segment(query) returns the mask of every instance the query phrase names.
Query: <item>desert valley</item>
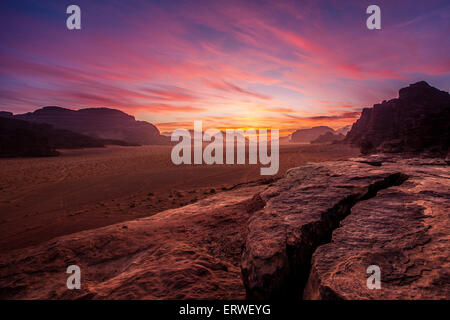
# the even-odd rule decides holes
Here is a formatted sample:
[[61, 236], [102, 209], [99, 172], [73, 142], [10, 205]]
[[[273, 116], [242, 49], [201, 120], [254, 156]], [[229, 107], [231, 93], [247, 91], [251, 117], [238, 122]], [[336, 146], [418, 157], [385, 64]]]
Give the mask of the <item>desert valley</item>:
[[[4, 299], [392, 299], [448, 299], [450, 295], [449, 228], [450, 196], [449, 145], [450, 95], [421, 81], [400, 90], [398, 97], [363, 110], [360, 118], [353, 125], [337, 130], [325, 126], [298, 130], [280, 141], [280, 168], [276, 176], [260, 176], [260, 165], [174, 165], [169, 157], [174, 144], [154, 126], [114, 109], [82, 109], [77, 111], [56, 107], [48, 107], [24, 114], [0, 113], [0, 245], [0, 297]], [[366, 290], [366, 267], [379, 264], [384, 276], [381, 281], [384, 290]], [[82, 290], [66, 290], [67, 265], [79, 265], [83, 273]]]

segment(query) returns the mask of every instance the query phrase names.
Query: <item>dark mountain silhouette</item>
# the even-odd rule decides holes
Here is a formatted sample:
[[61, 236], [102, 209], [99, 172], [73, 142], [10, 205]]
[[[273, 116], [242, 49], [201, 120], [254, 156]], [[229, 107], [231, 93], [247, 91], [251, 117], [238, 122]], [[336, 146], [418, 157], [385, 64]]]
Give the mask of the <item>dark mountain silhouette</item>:
[[136, 121], [134, 117], [116, 109], [102, 108], [93, 108], [81, 109], [77, 111], [59, 107], [49, 106], [26, 114], [14, 115], [15, 119], [51, 124], [56, 128], [65, 129], [99, 139], [118, 140], [131, 144], [147, 145], [150, 144], [168, 144], [169, 138], [160, 135], [159, 130], [153, 125], [145, 121]]
[[341, 134], [334, 134], [331, 132], [326, 132], [325, 134], [321, 135], [317, 138], [309, 143], [313, 144], [317, 144], [330, 143], [334, 142], [341, 141], [345, 138], [345, 135]]
[[46, 156], [55, 156], [59, 154], [55, 149], [60, 149], [103, 147], [105, 142], [87, 136], [62, 129], [54, 129], [51, 125], [34, 123], [15, 119], [11, 117], [4, 117], [5, 113], [0, 114], [0, 157], [7, 157]]
[[291, 136], [291, 142], [299, 142], [308, 143], [316, 139], [323, 134], [324, 134], [328, 132], [334, 133], [334, 131], [332, 128], [325, 126], [317, 126], [309, 129], [300, 129], [295, 131]]
[[347, 135], [345, 141], [352, 144], [358, 145], [363, 153], [370, 153], [378, 151], [385, 152], [420, 152], [424, 151], [443, 154], [447, 154], [450, 140], [450, 96], [448, 92], [438, 90], [424, 81], [420, 81], [400, 90], [398, 98], [376, 104], [371, 108], [363, 109], [360, 119], [353, 125], [351, 130]]

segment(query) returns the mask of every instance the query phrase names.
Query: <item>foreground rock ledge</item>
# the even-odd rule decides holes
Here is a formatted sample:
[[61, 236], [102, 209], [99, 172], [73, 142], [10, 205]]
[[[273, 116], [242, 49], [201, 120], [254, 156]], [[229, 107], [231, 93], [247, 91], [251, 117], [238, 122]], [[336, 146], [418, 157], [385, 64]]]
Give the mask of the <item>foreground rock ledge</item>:
[[[57, 238], [38, 245], [0, 255], [0, 299], [204, 299], [245, 299], [245, 292], [240, 275], [240, 255], [246, 235], [248, 217], [253, 211], [261, 208], [261, 204], [253, 198], [265, 185], [247, 185], [235, 190], [218, 194], [184, 207], [165, 211], [150, 217], [77, 233]], [[81, 268], [81, 290], [68, 290], [66, 286], [67, 277], [66, 268], [74, 264]]]
[[[409, 179], [402, 184], [379, 192], [376, 197], [356, 204], [351, 210], [351, 214], [343, 220], [340, 227], [334, 231], [331, 243], [319, 247], [313, 255], [311, 272], [304, 293], [304, 299], [450, 299], [450, 238], [449, 234], [450, 194], [450, 172], [448, 166], [434, 166], [428, 161], [412, 160], [386, 164], [386, 170], [399, 169], [408, 174]], [[378, 265], [381, 271], [381, 290], [368, 290], [366, 283], [367, 277], [366, 270], [369, 265]]]
[[[342, 298], [347, 299], [375, 298], [391, 299], [402, 298], [412, 299], [449, 297], [449, 268], [448, 261], [450, 240], [448, 235], [449, 221], [449, 171], [444, 162], [418, 159], [389, 161], [382, 164], [372, 159], [355, 159], [355, 161], [329, 162], [309, 165], [290, 170], [285, 177], [262, 193], [261, 197], [267, 204], [250, 218], [248, 235], [241, 265], [243, 278], [248, 298], [257, 299], [328, 299]], [[366, 269], [371, 263], [381, 266], [383, 290], [368, 290], [366, 286]], [[343, 227], [339, 229], [340, 221], [344, 219]], [[311, 275], [311, 258], [314, 252]]]
[[[126, 222], [56, 238], [38, 245], [0, 255], [0, 299], [242, 299], [246, 298], [328, 299], [450, 299], [449, 237], [450, 175], [448, 162], [432, 159], [402, 159], [382, 156], [308, 165], [290, 170], [284, 178], [270, 184], [249, 184], [230, 191], [220, 193], [185, 207], [165, 211], [150, 217]], [[73, 264], [80, 266], [82, 273], [82, 290], [66, 289], [66, 268]], [[382, 290], [368, 290], [366, 268], [374, 263], [381, 268]]]

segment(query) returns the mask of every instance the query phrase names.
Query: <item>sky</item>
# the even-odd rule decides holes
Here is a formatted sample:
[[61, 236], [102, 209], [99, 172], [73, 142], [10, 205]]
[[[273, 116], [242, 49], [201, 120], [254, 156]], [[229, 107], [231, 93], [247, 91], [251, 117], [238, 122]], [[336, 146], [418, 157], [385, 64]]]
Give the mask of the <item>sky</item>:
[[[381, 101], [397, 97], [399, 89], [421, 79], [442, 90], [450, 91], [450, 4], [448, 0], [406, 1], [338, 1], [280, 1], [230, 0], [186, 1], [170, 0], [158, 1], [112, 0], [34, 1], [2, 0], [0, 4], [0, 110], [23, 113], [48, 105], [55, 105], [72, 109], [91, 107], [116, 108], [154, 124], [163, 132], [192, 127], [194, 120], [202, 120], [204, 128], [263, 128], [280, 129], [280, 134], [285, 135], [297, 129], [325, 124], [336, 129], [352, 123], [358, 119], [361, 110]], [[76, 3], [81, 9], [81, 30], [68, 30], [66, 26], [66, 7]], [[369, 30], [366, 26], [366, 7], [375, 3], [381, 8], [381, 30]]]

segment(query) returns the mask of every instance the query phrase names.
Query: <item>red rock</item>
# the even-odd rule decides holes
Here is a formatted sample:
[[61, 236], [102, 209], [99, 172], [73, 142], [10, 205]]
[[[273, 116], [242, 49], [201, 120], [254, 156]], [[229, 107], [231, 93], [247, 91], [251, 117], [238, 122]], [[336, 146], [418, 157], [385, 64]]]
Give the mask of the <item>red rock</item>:
[[445, 155], [450, 145], [450, 96], [448, 92], [441, 91], [422, 81], [400, 89], [398, 98], [376, 104], [371, 108], [363, 109], [360, 119], [353, 125], [345, 140], [346, 142], [360, 146], [363, 153], [371, 153], [376, 151], [389, 152], [417, 152], [430, 151]]
[[325, 126], [318, 126], [313, 128], [305, 129], [300, 129], [295, 131], [291, 136], [291, 142], [297, 142], [308, 143], [316, 139], [323, 134], [327, 133], [328, 132], [334, 133], [334, 131], [332, 128]]
[[[351, 214], [342, 221], [340, 227], [334, 231], [331, 242], [319, 247], [313, 255], [311, 272], [304, 293], [304, 299], [450, 299], [450, 240], [448, 236], [450, 204], [449, 168], [438, 163], [416, 161], [410, 163], [403, 161], [393, 164], [386, 164], [386, 170], [402, 169], [410, 178], [400, 186], [395, 186], [379, 192], [376, 197], [357, 203], [351, 210]], [[368, 289], [366, 283], [368, 276], [366, 270], [369, 265], [379, 265], [381, 272], [381, 290]]]
[[262, 199], [266, 201], [264, 209], [253, 214], [249, 221], [249, 231], [241, 264], [243, 279], [249, 299], [291, 299], [300, 298], [309, 272], [311, 255], [318, 246], [329, 241], [332, 232], [343, 218], [347, 216], [351, 207], [360, 200], [373, 195], [378, 190], [401, 182], [406, 177], [396, 170], [380, 170], [370, 165], [346, 161], [313, 164], [289, 170], [285, 178], [280, 180], [261, 194]]
[[130, 144], [140, 144], [140, 145], [169, 143], [168, 138], [161, 136], [159, 130], [153, 125], [145, 121], [136, 121], [134, 117], [116, 109], [104, 108], [89, 108], [77, 110], [72, 110], [53, 106], [49, 106], [24, 114], [13, 115], [15, 119], [24, 120], [34, 122], [51, 124], [56, 128], [64, 129], [90, 136], [99, 139], [123, 141]]
[[[243, 299], [245, 294], [240, 275], [240, 254], [246, 235], [246, 225], [249, 214], [246, 208], [253, 208], [252, 199], [264, 186], [256, 185], [218, 194], [184, 207], [165, 211], [150, 217], [77, 233], [57, 238], [39, 245], [18, 250], [0, 256], [0, 298], [5, 299]], [[66, 286], [67, 277], [66, 268], [73, 263], [81, 268], [81, 290], [68, 290]]]
[[[449, 171], [445, 161], [430, 159], [389, 159], [379, 156], [352, 161], [328, 162], [291, 169], [287, 176], [260, 194], [266, 205], [262, 210], [255, 212], [249, 221], [249, 231], [241, 264], [243, 278], [248, 298], [257, 299], [318, 299], [449, 299], [449, 258], [450, 239], [448, 235], [450, 203]], [[371, 263], [381, 266], [383, 290], [368, 290], [366, 286], [366, 269]]]

